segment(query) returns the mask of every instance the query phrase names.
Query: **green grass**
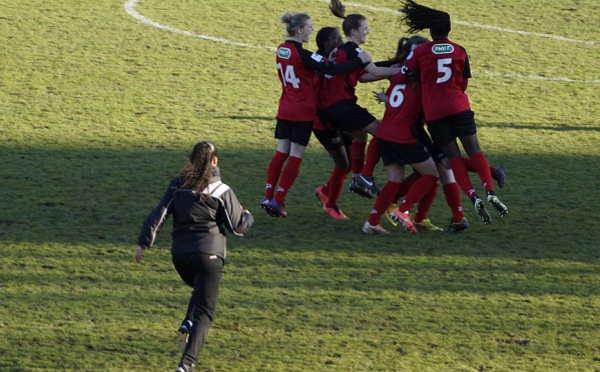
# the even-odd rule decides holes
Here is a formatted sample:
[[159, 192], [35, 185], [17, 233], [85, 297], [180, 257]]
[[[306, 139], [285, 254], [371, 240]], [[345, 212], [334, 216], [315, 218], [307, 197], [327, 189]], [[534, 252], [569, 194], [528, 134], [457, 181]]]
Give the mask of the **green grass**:
[[[229, 46], [161, 30], [136, 21], [123, 10], [124, 1], [2, 1], [0, 32], [5, 36], [0, 55], [0, 208], [0, 371], [83, 370], [87, 371], [174, 370], [181, 351], [175, 333], [190, 295], [170, 264], [168, 225], [141, 266], [133, 263], [134, 242], [144, 217], [157, 202], [172, 173], [182, 166], [194, 142], [207, 138], [218, 144], [224, 180], [233, 187], [242, 203], [255, 213], [256, 225], [245, 238], [229, 240], [230, 249], [216, 318], [197, 371], [596, 371], [600, 369], [599, 288], [598, 170], [600, 166], [599, 84], [599, 7], [592, 1], [535, 1], [523, 8], [522, 2], [507, 0], [493, 2], [454, 0], [442, 4], [455, 20], [596, 42], [592, 45], [454, 24], [452, 37], [469, 51], [475, 73], [468, 90], [476, 116], [481, 143], [491, 164], [504, 164], [510, 172], [506, 188], [498, 190], [511, 213], [487, 226], [478, 223], [465, 198], [470, 230], [457, 236], [426, 234], [411, 236], [398, 230], [385, 237], [362, 236], [360, 229], [373, 203], [344, 192], [340, 203], [351, 221], [332, 222], [320, 211], [312, 190], [327, 178], [333, 164], [314, 138], [309, 147], [298, 178], [287, 199], [288, 220], [274, 220], [258, 210], [267, 164], [275, 148], [273, 134], [279, 89], [272, 50]], [[278, 16], [286, 10], [309, 12], [316, 27], [341, 24], [321, 1], [169, 1], [143, 0], [135, 8], [153, 21], [183, 30], [274, 48], [284, 37]], [[369, 18], [372, 33], [365, 47], [377, 60], [390, 56], [402, 32], [393, 13], [348, 6], [349, 12], [361, 12]], [[358, 87], [360, 102], [379, 117], [383, 112], [370, 93], [385, 86], [382, 82]], [[449, 213], [441, 192], [429, 216], [435, 223], [446, 225]], [[396, 10], [398, 2], [362, 0], [361, 4]], [[509, 75], [572, 79], [568, 82], [513, 78]], [[380, 166], [376, 176], [385, 179]]]

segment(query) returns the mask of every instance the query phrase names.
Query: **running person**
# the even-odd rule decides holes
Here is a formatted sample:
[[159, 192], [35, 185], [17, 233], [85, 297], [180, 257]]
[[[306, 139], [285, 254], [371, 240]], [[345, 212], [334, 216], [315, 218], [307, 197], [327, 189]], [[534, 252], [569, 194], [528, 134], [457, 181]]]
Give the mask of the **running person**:
[[159, 231], [169, 215], [173, 213], [173, 227], [171, 253], [174, 266], [182, 280], [193, 289], [184, 321], [179, 329], [180, 332], [189, 334], [177, 372], [191, 372], [198, 355], [203, 345], [214, 317], [224, 262], [226, 255], [226, 244], [225, 229], [239, 237], [253, 225], [253, 218], [249, 211], [242, 209], [233, 190], [221, 181], [216, 148], [211, 142], [203, 141], [195, 145], [189, 161], [181, 171], [179, 177], [171, 181], [160, 202], [147, 217], [140, 232], [135, 257], [137, 263], [141, 263], [144, 250], [152, 246]]
[[[315, 194], [322, 206], [324, 211], [330, 215], [333, 219], [348, 219], [340, 209], [336, 210], [327, 207], [328, 194], [331, 186], [336, 190], [341, 190], [345, 176], [350, 172], [350, 166], [348, 156], [352, 142], [352, 137], [345, 133], [339, 131], [328, 124], [323, 125], [317, 116], [313, 128], [313, 132], [318, 140], [330, 155], [334, 162], [334, 168], [328, 180], [324, 185], [320, 186], [315, 189]], [[323, 56], [329, 56], [337, 47], [343, 43], [343, 40], [339, 30], [333, 27], [324, 27], [318, 31], [315, 39], [318, 49], [317, 53]], [[317, 86], [320, 90], [322, 76], [323, 75], [319, 74]], [[338, 185], [332, 185], [335, 181], [342, 182]]]
[[[399, 206], [394, 209], [393, 213], [406, 229], [412, 234], [416, 234], [417, 230], [411, 218], [410, 211], [413, 205], [432, 192], [435, 197], [438, 178], [438, 173], [435, 162], [423, 144], [419, 141], [415, 126], [422, 120], [421, 92], [418, 79], [409, 79], [400, 72], [389, 78], [390, 85], [386, 93], [388, 99], [383, 119], [377, 129], [376, 134], [382, 161], [384, 165], [388, 180], [376, 200], [368, 220], [364, 223], [362, 231], [367, 234], [390, 234], [380, 224], [380, 220], [401, 188], [404, 180], [404, 165], [410, 165], [421, 175], [410, 188], [405, 198]], [[426, 39], [413, 37], [407, 40], [408, 48], [415, 44], [428, 42]], [[431, 198], [428, 209], [434, 200]]]
[[[379, 123], [377, 119], [366, 110], [358, 105], [355, 90], [359, 77], [368, 72], [378, 77], [389, 77], [398, 72], [399, 68], [378, 67], [371, 63], [363, 68], [358, 68], [346, 73], [335, 76], [328, 76], [324, 79], [319, 98], [320, 117], [323, 122], [330, 123], [338, 130], [352, 135], [355, 140], [351, 148], [350, 162], [356, 177], [363, 170], [367, 133], [374, 135]], [[359, 46], [365, 42], [369, 33], [368, 21], [365, 16], [358, 14], [345, 15], [345, 8], [339, 0], [332, 0], [330, 6], [331, 12], [336, 16], [344, 19], [342, 26], [343, 32], [347, 39], [337, 50], [335, 54], [336, 63], [344, 62], [353, 58], [362, 51]], [[330, 187], [328, 198], [327, 207], [333, 210], [339, 210], [337, 203], [340, 191]], [[370, 189], [358, 186], [355, 177], [350, 186], [351, 191], [355, 191], [366, 197], [372, 197]], [[371, 141], [368, 152], [368, 156], [375, 159], [379, 157], [376, 141]], [[339, 175], [342, 181], [342, 186], [346, 175]], [[339, 180], [335, 180], [335, 185], [340, 184]]]
[[471, 74], [468, 56], [464, 48], [448, 40], [448, 35], [451, 29], [450, 17], [448, 13], [422, 6], [411, 0], [406, 0], [401, 10], [404, 14], [402, 20], [408, 25], [410, 33], [428, 29], [434, 41], [416, 48], [407, 59], [403, 68], [403, 73], [410, 77], [419, 75], [422, 87], [422, 96], [425, 119], [434, 142], [440, 145], [448, 158], [457, 182], [463, 191], [471, 200], [480, 219], [486, 224], [492, 222], [483, 202], [478, 196], [469, 178], [468, 172], [462, 159], [456, 138], [458, 137], [476, 169], [486, 191], [488, 201], [502, 217], [508, 213], [508, 209], [495, 194], [492, 176], [488, 162], [479, 145], [473, 111], [471, 109], [468, 97], [465, 92]]
[[[278, 140], [277, 149], [268, 166], [264, 196], [260, 204], [272, 217], [288, 217], [284, 204], [286, 195], [297, 177], [304, 152], [309, 141], [316, 114], [316, 95], [315, 91], [316, 71], [332, 75], [359, 68], [365, 63], [370, 61], [370, 56], [366, 53], [358, 53], [344, 64], [335, 65], [326, 63], [326, 58], [304, 49], [302, 44], [308, 42], [313, 30], [311, 19], [307, 14], [285, 12], [280, 19], [285, 24], [288, 35], [288, 39], [277, 48], [277, 67], [282, 87], [282, 92], [279, 103], [275, 136]], [[279, 180], [279, 184], [275, 193], [275, 187]]]

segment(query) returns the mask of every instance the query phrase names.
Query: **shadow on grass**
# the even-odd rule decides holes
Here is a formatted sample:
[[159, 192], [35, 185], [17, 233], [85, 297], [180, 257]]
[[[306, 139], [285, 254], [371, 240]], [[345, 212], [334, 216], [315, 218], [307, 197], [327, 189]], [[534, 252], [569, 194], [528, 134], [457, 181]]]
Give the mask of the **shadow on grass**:
[[[439, 256], [456, 255], [483, 257], [509, 257], [539, 259], [560, 259], [587, 262], [598, 258], [597, 242], [600, 238], [596, 216], [600, 206], [600, 198], [590, 197], [590, 192], [597, 190], [597, 171], [600, 167], [600, 159], [596, 157], [533, 155], [503, 155], [501, 159], [489, 159], [492, 164], [503, 163], [509, 171], [506, 187], [497, 191], [511, 211], [506, 218], [495, 217], [489, 227], [480, 224], [464, 197], [465, 213], [471, 224], [468, 232], [454, 236], [422, 233], [414, 237], [396, 229], [391, 236], [365, 236], [360, 232], [374, 201], [344, 192], [339, 203], [351, 221], [332, 221], [322, 211], [314, 195], [314, 188], [325, 182], [332, 167], [332, 162], [315, 140], [308, 149], [298, 178], [286, 201], [290, 219], [272, 219], [257, 207], [262, 195], [266, 168], [272, 154], [271, 150], [249, 150], [223, 146], [219, 152], [224, 181], [234, 189], [242, 204], [253, 212], [256, 218], [256, 225], [244, 239], [230, 239], [231, 248], [324, 252], [423, 255]], [[0, 220], [0, 240], [6, 243], [43, 244], [48, 243], [134, 246], [143, 219], [159, 200], [171, 176], [185, 163], [189, 148], [147, 150], [109, 149], [21, 149], [3, 148], [0, 153], [2, 188], [0, 200], [3, 210]], [[450, 215], [441, 192], [430, 213], [430, 218], [443, 227]], [[157, 243], [168, 247], [170, 227], [168, 220]], [[384, 179], [380, 165], [376, 174], [380, 180]]]

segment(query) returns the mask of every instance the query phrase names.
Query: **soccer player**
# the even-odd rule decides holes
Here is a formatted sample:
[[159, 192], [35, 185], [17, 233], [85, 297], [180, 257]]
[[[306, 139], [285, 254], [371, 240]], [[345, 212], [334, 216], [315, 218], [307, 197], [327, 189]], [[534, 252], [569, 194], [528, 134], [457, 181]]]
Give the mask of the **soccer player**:
[[[416, 126], [422, 119], [421, 92], [418, 79], [410, 79], [400, 72], [389, 78], [390, 85], [386, 93], [388, 98], [383, 119], [377, 129], [376, 134], [382, 161], [385, 168], [388, 180], [376, 200], [368, 220], [364, 224], [362, 229], [365, 234], [390, 234], [380, 224], [380, 220], [401, 188], [404, 180], [404, 165], [410, 165], [421, 175], [410, 188], [405, 198], [399, 206], [392, 212], [407, 230], [414, 235], [417, 231], [409, 212], [413, 205], [430, 193], [435, 193], [434, 189], [437, 187], [438, 173], [436, 165], [427, 149], [419, 139], [416, 133]], [[406, 40], [407, 48], [429, 41], [416, 36]], [[434, 201], [432, 197], [428, 206]]]
[[[357, 68], [346, 73], [334, 76], [328, 76], [324, 79], [319, 98], [320, 117], [323, 122], [330, 123], [338, 130], [352, 135], [356, 139], [353, 143], [350, 156], [352, 171], [355, 176], [349, 189], [367, 197], [372, 197], [370, 189], [362, 187], [356, 184], [356, 178], [361, 171], [365, 162], [366, 133], [374, 135], [379, 123], [374, 116], [356, 103], [355, 88], [358, 82], [359, 77], [368, 72], [377, 77], [386, 78], [398, 72], [399, 68], [378, 67], [371, 63], [363, 68]], [[336, 16], [344, 19], [342, 26], [343, 32], [347, 39], [335, 52], [335, 62], [339, 63], [350, 60], [362, 51], [359, 46], [366, 42], [369, 31], [368, 22], [365, 16], [358, 14], [345, 15], [345, 9], [341, 1], [331, 0], [330, 11]], [[327, 208], [338, 209], [336, 196], [340, 191], [331, 187], [328, 194]], [[375, 159], [379, 157], [376, 141], [371, 141], [371, 145], [367, 152], [367, 156]], [[339, 174], [342, 183], [346, 176]], [[337, 178], [333, 184], [339, 185]], [[371, 181], [371, 186], [375, 185]]]
[[[288, 35], [288, 39], [277, 48], [276, 64], [282, 86], [282, 92], [279, 103], [275, 136], [278, 140], [277, 149], [268, 166], [265, 189], [265, 193], [260, 205], [271, 217], [288, 217], [284, 204], [287, 193], [292, 186], [298, 174], [304, 152], [309, 141], [316, 114], [316, 94], [315, 89], [316, 71], [326, 74], [333, 75], [359, 68], [371, 60], [368, 53], [358, 53], [344, 63], [337, 64], [327, 63], [326, 58], [304, 49], [302, 44], [308, 42], [313, 30], [312, 22], [308, 14], [286, 12], [280, 17], [281, 22], [285, 24]], [[279, 180], [279, 186], [274, 191]]]
[[482, 182], [487, 194], [487, 200], [502, 217], [508, 213], [508, 209], [495, 194], [492, 176], [488, 162], [479, 145], [473, 111], [472, 112], [466, 90], [471, 73], [468, 55], [463, 47], [450, 41], [448, 35], [451, 29], [450, 14], [420, 5], [411, 0], [406, 0], [401, 10], [404, 14], [403, 20], [408, 26], [411, 33], [429, 28], [433, 41], [418, 47], [407, 59], [403, 68], [403, 73], [411, 78], [418, 75], [421, 82], [423, 107], [428, 128], [434, 142], [440, 145], [448, 158], [457, 182], [463, 191], [471, 200], [478, 215], [485, 225], [492, 222], [483, 202], [478, 196], [469, 178], [468, 172], [461, 158], [461, 153], [455, 138], [459, 138]]
[[[330, 155], [334, 162], [334, 168], [329, 179], [324, 185], [320, 186], [315, 189], [315, 194], [322, 206], [324, 211], [336, 220], [343, 220], [349, 218], [338, 208], [327, 208], [328, 195], [330, 187], [341, 193], [345, 176], [350, 172], [350, 165], [348, 156], [353, 139], [350, 135], [341, 132], [328, 124], [323, 125], [317, 116], [313, 128], [313, 132], [318, 140]], [[339, 30], [333, 27], [324, 27], [318, 31], [315, 39], [318, 48], [317, 53], [323, 56], [329, 56], [337, 47], [343, 43], [343, 40]], [[322, 78], [322, 74], [318, 74], [320, 79], [316, 86], [320, 89]], [[336, 181], [341, 183], [337, 185], [331, 185]], [[340, 198], [338, 193], [334, 198]]]
[[198, 355], [203, 345], [214, 317], [224, 262], [226, 255], [226, 244], [225, 229], [238, 236], [248, 231], [253, 223], [253, 218], [249, 211], [242, 208], [233, 190], [221, 181], [218, 166], [217, 148], [210, 142], [202, 141], [194, 146], [189, 162], [181, 170], [179, 176], [171, 181], [160, 202], [147, 217], [140, 232], [135, 257], [137, 263], [141, 263], [144, 250], [152, 246], [159, 231], [169, 215], [173, 214], [173, 227], [171, 253], [174, 266], [182, 280], [193, 289], [185, 318], [178, 331], [189, 334], [177, 372], [191, 372]]

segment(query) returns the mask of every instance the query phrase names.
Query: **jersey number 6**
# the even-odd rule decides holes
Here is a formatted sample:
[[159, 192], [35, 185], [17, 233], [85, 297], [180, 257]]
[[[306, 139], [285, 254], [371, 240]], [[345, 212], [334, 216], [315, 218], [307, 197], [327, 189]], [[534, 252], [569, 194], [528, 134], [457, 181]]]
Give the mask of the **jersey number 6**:
[[399, 85], [395, 85], [390, 94], [389, 101], [390, 106], [394, 108], [397, 108], [401, 106], [404, 100], [404, 96], [402, 90], [406, 89], [406, 84], [397, 84]]

